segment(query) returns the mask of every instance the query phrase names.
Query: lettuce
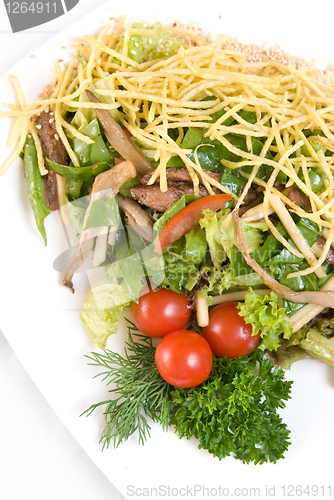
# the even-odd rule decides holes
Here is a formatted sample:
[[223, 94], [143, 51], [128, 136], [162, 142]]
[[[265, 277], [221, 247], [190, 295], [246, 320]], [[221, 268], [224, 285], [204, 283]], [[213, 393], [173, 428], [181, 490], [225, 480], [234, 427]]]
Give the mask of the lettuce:
[[[247, 222], [242, 221], [242, 231], [247, 243], [250, 253], [257, 251], [262, 243], [263, 239], [261, 232], [268, 230], [268, 225], [264, 222]], [[223, 220], [220, 221], [220, 230], [217, 236], [218, 241], [222, 244], [229, 258], [231, 258], [232, 247], [236, 244], [234, 233], [234, 224], [232, 218], [226, 227], [222, 224]]]
[[[148, 27], [141, 23], [134, 23], [132, 27], [141, 30], [147, 30], [147, 35], [131, 35], [131, 36], [128, 42], [128, 57], [140, 64], [146, 61], [150, 61], [172, 56], [173, 54], [177, 52], [180, 46], [184, 44], [184, 40], [171, 35], [167, 33], [151, 34], [152, 30], [161, 30], [161, 23], [155, 23], [152, 27]], [[123, 53], [124, 41], [124, 35], [120, 39], [120, 43], [117, 50], [121, 54]]]
[[271, 292], [269, 296], [263, 296], [250, 289], [244, 298], [244, 303], [239, 303], [238, 307], [240, 316], [244, 317], [246, 323], [250, 323], [253, 328], [253, 334], [257, 335], [260, 331], [262, 339], [259, 347], [263, 350], [267, 349], [271, 351], [277, 349], [280, 344], [280, 336], [282, 333], [284, 339], [289, 339], [293, 331], [287, 320], [284, 307], [278, 309], [278, 300], [276, 294]]
[[283, 340], [279, 349], [274, 354], [273, 352], [275, 362], [283, 368], [290, 368], [293, 363], [302, 359], [314, 359], [326, 363], [330, 365], [334, 365], [334, 345], [331, 339], [324, 336], [316, 326], [312, 327], [306, 326], [296, 332], [287, 340]]
[[121, 284], [116, 283], [104, 282], [92, 289], [83, 303], [80, 316], [87, 329], [93, 336], [95, 342], [101, 349], [105, 348], [108, 337], [112, 334], [117, 333], [119, 322], [117, 313], [132, 302], [133, 296], [124, 282]]
[[215, 212], [209, 209], [205, 209], [207, 210], [203, 210], [203, 216], [200, 220], [200, 227], [204, 229], [210, 253], [211, 259], [214, 265], [217, 269], [220, 268], [221, 264], [227, 259], [227, 254], [222, 244], [219, 240], [219, 235], [221, 223], [227, 216], [229, 212], [228, 210], [222, 210], [218, 212]]
[[[84, 130], [85, 128], [90, 126], [91, 122], [96, 119], [96, 114], [94, 108], [76, 108], [72, 107], [68, 110], [75, 113], [71, 122], [71, 123], [75, 128], [89, 137], [96, 139], [89, 132]], [[108, 86], [108, 81], [98, 81], [88, 88], [92, 91], [97, 90], [110, 90], [110, 86]], [[97, 96], [100, 102], [103, 103], [110, 104], [114, 102], [112, 97], [98, 94]], [[86, 102], [90, 102], [86, 92], [83, 92], [76, 100], [80, 103]], [[117, 109], [108, 110], [115, 120], [119, 122], [120, 111]]]
[[202, 289], [213, 295], [221, 295], [224, 290], [228, 290], [232, 285], [234, 283], [230, 266], [226, 265], [217, 269], [212, 267], [206, 271], [208, 283], [208, 285]]
[[306, 329], [306, 333], [305, 338], [298, 345], [304, 350], [311, 356], [316, 358], [330, 365], [334, 365], [334, 345], [332, 341], [321, 334], [317, 328], [310, 328]]
[[[232, 218], [226, 226], [223, 224], [229, 213], [229, 209], [224, 209], [218, 212], [214, 212], [209, 209], [203, 211], [203, 216], [200, 222], [200, 226], [205, 229], [207, 239], [210, 251], [212, 261], [217, 269], [227, 257], [231, 260], [233, 246], [237, 246], [234, 235], [234, 226]], [[261, 232], [269, 230], [266, 222], [252, 222], [242, 221], [242, 231], [248, 245], [250, 253], [256, 252], [259, 249], [263, 239]]]

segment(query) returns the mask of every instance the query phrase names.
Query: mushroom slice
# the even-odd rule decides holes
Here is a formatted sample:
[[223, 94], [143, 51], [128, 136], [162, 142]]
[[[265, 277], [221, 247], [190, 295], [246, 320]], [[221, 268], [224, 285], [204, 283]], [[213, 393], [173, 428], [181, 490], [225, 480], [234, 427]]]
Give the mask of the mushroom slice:
[[140, 236], [149, 241], [152, 242], [153, 219], [148, 213], [143, 210], [139, 203], [132, 199], [118, 194], [117, 196], [120, 209], [125, 213], [127, 225], [132, 227], [135, 232]]
[[[103, 109], [94, 108], [97, 116], [103, 128], [103, 130], [109, 142], [118, 153], [124, 158], [132, 162], [139, 176], [145, 175], [152, 167], [148, 160], [143, 155], [140, 151], [131, 141], [129, 137], [119, 124], [114, 119], [107, 110]], [[102, 104], [93, 93], [86, 89], [86, 93], [90, 101], [95, 103]]]
[[268, 287], [280, 296], [294, 303], [308, 303], [320, 305], [326, 307], [334, 308], [334, 292], [318, 291], [295, 292], [278, 282], [272, 277], [264, 271], [264, 270], [254, 259], [250, 257], [249, 250], [247, 242], [242, 233], [241, 219], [239, 217], [238, 211], [234, 211], [233, 214], [235, 237], [237, 245], [247, 263], [259, 276]]
[[[95, 201], [115, 197], [123, 184], [136, 176], [136, 170], [133, 164], [129, 161], [124, 161], [116, 166], [98, 175], [95, 179], [92, 190], [91, 198], [84, 217], [83, 228], [84, 228], [92, 205]], [[68, 287], [73, 293], [74, 291], [72, 280], [74, 273], [88, 257], [93, 245], [93, 240], [98, 234], [98, 228], [93, 227], [82, 231], [78, 247], [76, 252], [69, 262], [62, 284]]]

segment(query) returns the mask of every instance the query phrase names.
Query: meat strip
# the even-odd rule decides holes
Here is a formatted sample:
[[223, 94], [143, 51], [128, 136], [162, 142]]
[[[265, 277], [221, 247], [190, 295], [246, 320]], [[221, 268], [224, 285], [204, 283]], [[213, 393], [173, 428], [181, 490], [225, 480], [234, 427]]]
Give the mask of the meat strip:
[[[166, 173], [167, 181], [182, 182], [187, 182], [191, 183], [192, 180], [188, 171], [185, 167], [180, 168], [167, 168]], [[223, 174], [216, 172], [212, 172], [208, 170], [203, 169], [203, 172], [218, 182], [220, 182], [221, 178]], [[146, 186], [155, 170], [151, 170], [141, 179], [141, 183]], [[155, 183], [159, 183], [160, 176], [155, 182]], [[201, 183], [201, 178], [200, 174], [197, 174], [199, 178]]]
[[298, 189], [294, 186], [292, 186], [289, 192], [288, 197], [290, 200], [298, 206], [302, 208], [309, 213], [312, 212], [310, 201], [307, 195], [304, 194]]
[[[248, 191], [245, 197], [242, 205], [240, 206], [239, 211], [239, 215], [242, 216], [249, 209], [253, 201], [255, 201], [265, 190], [266, 189], [262, 186], [258, 186], [252, 185]], [[279, 191], [283, 191], [284, 187], [284, 185], [279, 181], [275, 181], [274, 184], [274, 188], [278, 190]]]
[[45, 167], [48, 171], [47, 175], [43, 177], [45, 200], [46, 205], [53, 211], [58, 209], [59, 205], [57, 191], [57, 182], [56, 173], [49, 168], [46, 159], [48, 159], [56, 163], [63, 165], [68, 165], [68, 157], [67, 152], [62, 142], [58, 136], [54, 120], [54, 116], [44, 111], [38, 116], [37, 121], [38, 132], [41, 143], [44, 159]]
[[[334, 268], [334, 250], [333, 246], [331, 246], [328, 252], [326, 257], [326, 261]], [[325, 238], [321, 236], [320, 236], [316, 242], [321, 249], [323, 249], [326, 242]]]
[[[168, 168], [166, 171], [168, 191], [164, 192], [160, 191], [160, 178], [158, 177], [153, 185], [147, 185], [154, 171], [154, 170], [149, 171], [141, 180], [141, 184], [135, 185], [131, 190], [132, 197], [141, 204], [160, 212], [164, 212], [185, 194], [189, 194], [194, 195], [194, 190], [192, 180], [186, 168]], [[204, 170], [204, 172], [219, 183], [223, 174]], [[199, 186], [199, 196], [202, 197], [210, 195], [209, 194], [206, 188], [201, 184]], [[215, 193], [219, 193], [221, 190], [213, 188]], [[200, 181], [201, 182], [201, 178], [199, 174], [197, 174]]]
[[[134, 199], [140, 203], [159, 212], [163, 212], [166, 210], [185, 194], [194, 194], [193, 186], [191, 178], [187, 169], [185, 167], [181, 168], [166, 168], [167, 185], [168, 189], [165, 193], [161, 192], [159, 185], [159, 176], [153, 185], [148, 185], [154, 170], [149, 171], [141, 180], [141, 184], [135, 186], [131, 189], [131, 193]], [[241, 214], [247, 211], [249, 204], [253, 201], [260, 195], [263, 189], [259, 186], [250, 188], [240, 209]], [[223, 173], [219, 172], [212, 172], [208, 170], [202, 170], [213, 179], [220, 183]], [[202, 197], [210, 195], [202, 183], [201, 175], [197, 173], [200, 182], [199, 189], [199, 196]], [[275, 187], [280, 190], [285, 187], [280, 183]], [[220, 189], [213, 188], [214, 193], [220, 193]]]
[[[193, 184], [186, 182], [178, 182], [168, 181], [168, 189], [166, 192], [162, 192], [159, 185], [154, 184], [150, 186], [136, 185], [131, 188], [131, 193], [134, 199], [136, 200], [141, 204], [160, 212], [164, 212], [185, 194], [189, 194], [194, 195]], [[201, 197], [208, 196], [208, 192], [204, 186], [200, 185], [199, 188], [199, 196]]]

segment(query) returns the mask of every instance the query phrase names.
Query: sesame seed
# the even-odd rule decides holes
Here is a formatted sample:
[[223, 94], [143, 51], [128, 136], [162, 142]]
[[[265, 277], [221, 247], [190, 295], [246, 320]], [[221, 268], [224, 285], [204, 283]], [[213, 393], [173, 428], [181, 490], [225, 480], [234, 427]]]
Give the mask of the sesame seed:
[[39, 124], [37, 125], [36, 126], [37, 129], [41, 129], [41, 125]]
[[56, 133], [54, 136], [54, 137], [58, 142], [59, 138], [59, 135]]
[[151, 44], [153, 43], [151, 38], [150, 40], [149, 38], [148, 43]]
[[135, 55], [138, 53], [133, 49], [129, 52], [131, 52], [131, 54]]
[[54, 118], [51, 118], [49, 121], [50, 125], [51, 124], [54, 122]]

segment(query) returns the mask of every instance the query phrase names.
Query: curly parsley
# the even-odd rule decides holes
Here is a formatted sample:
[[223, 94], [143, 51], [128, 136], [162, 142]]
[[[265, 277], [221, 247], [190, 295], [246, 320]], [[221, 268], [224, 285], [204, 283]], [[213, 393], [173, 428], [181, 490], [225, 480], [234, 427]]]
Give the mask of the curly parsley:
[[212, 372], [204, 383], [194, 388], [184, 389], [173, 387], [163, 380], [158, 372], [154, 361], [155, 349], [152, 345], [152, 339], [137, 333], [133, 325], [129, 327], [129, 339], [126, 345], [125, 357], [108, 350], [101, 354], [94, 353], [88, 357], [94, 365], [104, 368], [100, 375], [114, 387], [109, 391], [116, 397], [93, 405], [83, 413], [89, 414], [100, 406], [105, 405], [105, 425], [101, 439], [104, 448], [109, 446], [111, 441], [116, 447], [136, 432], [139, 437], [139, 443], [143, 444], [150, 435], [149, 420], [160, 423], [165, 429], [173, 425], [179, 437], [198, 438], [199, 448], [203, 448], [220, 460], [230, 455], [247, 463], [252, 462], [256, 463], [275, 462], [283, 456], [289, 445], [289, 431], [276, 410], [286, 407], [284, 402], [290, 398], [291, 382], [285, 380], [283, 370], [264, 357], [262, 352], [258, 349], [248, 356], [236, 359], [218, 358], [214, 359]]
[[212, 372], [206, 381], [199, 386], [191, 389], [176, 388], [171, 394], [173, 404], [170, 421], [180, 438], [185, 437], [189, 439], [193, 436], [199, 440], [199, 448], [204, 448], [220, 460], [230, 454], [245, 462], [263, 463], [269, 461], [274, 463], [283, 456], [290, 443], [289, 432], [276, 410], [285, 406], [284, 402], [290, 398], [291, 382], [285, 380], [283, 370], [273, 365], [270, 360], [264, 358], [260, 351], [256, 350], [249, 356], [231, 360], [224, 358], [215, 358]]

